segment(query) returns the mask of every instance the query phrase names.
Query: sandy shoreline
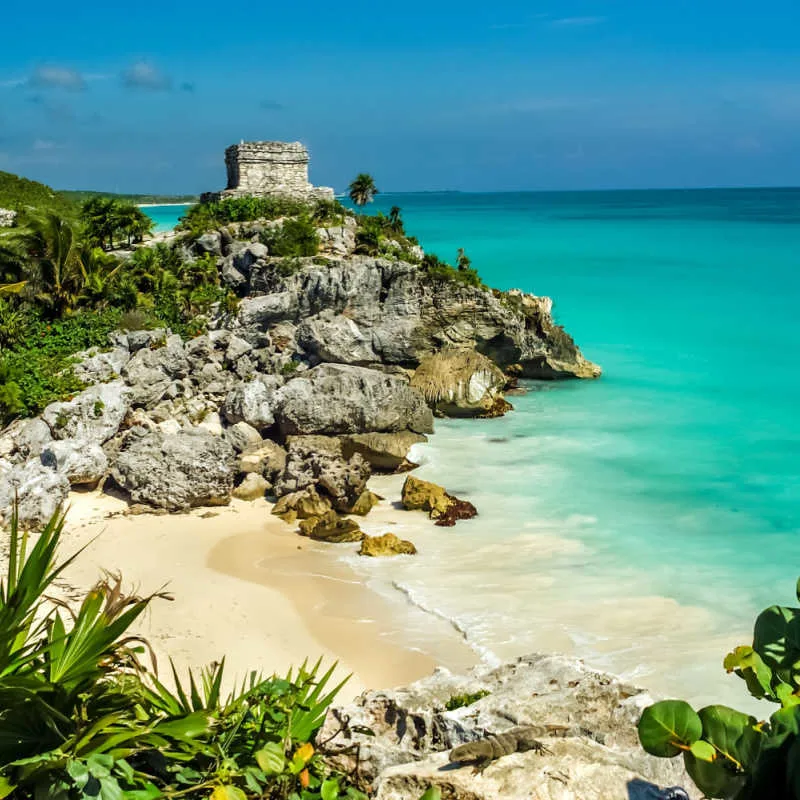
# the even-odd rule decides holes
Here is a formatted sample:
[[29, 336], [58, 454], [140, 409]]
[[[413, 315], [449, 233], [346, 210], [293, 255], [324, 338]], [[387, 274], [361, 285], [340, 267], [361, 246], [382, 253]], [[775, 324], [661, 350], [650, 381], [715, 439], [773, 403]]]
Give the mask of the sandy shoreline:
[[[188, 514], [124, 516], [125, 503], [106, 494], [73, 492], [61, 554], [64, 558], [82, 546], [87, 548], [64, 574], [64, 592], [75, 599], [107, 570], [121, 573], [126, 587], [133, 586], [142, 594], [165, 588], [175, 599], [171, 602], [157, 599], [137, 627], [157, 652], [162, 678], [171, 657], [180, 669], [202, 666], [225, 656], [228, 680], [243, 676], [251, 670], [282, 673], [306, 659], [339, 662], [339, 676], [352, 675], [341, 697], [346, 700], [367, 688], [400, 686], [431, 673], [440, 663], [454, 669], [468, 668], [478, 660], [451, 627], [434, 620], [421, 646], [407, 647], [404, 635], [404, 611], [401, 604], [391, 603], [374, 592], [337, 555], [338, 546], [318, 544], [297, 535], [291, 527], [270, 514], [271, 504], [265, 500], [249, 503], [234, 500], [229, 507], [195, 510]], [[407, 514], [386, 501], [373, 511], [373, 525], [391, 524], [392, 515]], [[421, 525], [431, 524], [420, 514]], [[409, 607], [407, 614], [422, 613]]]

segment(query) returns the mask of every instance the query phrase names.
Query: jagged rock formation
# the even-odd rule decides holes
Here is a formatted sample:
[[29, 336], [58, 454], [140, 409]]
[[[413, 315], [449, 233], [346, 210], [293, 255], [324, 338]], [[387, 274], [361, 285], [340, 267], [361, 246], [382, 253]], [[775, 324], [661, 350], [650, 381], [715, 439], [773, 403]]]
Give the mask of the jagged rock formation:
[[[227, 173], [227, 188], [217, 196], [221, 199], [251, 195], [259, 197], [275, 195], [289, 196], [304, 199], [334, 199], [333, 189], [313, 186], [308, 179], [309, 154], [306, 148], [298, 142], [261, 141], [257, 142], [245, 142], [227, 147], [225, 154]], [[204, 199], [209, 199], [210, 195], [204, 195]]]
[[[329, 761], [350, 774], [357, 774], [371, 788], [377, 800], [416, 800], [433, 785], [449, 800], [490, 800], [533, 797], [550, 800], [659, 800], [661, 788], [692, 785], [679, 760], [657, 759], [646, 754], [637, 741], [636, 726], [642, 709], [653, 701], [645, 692], [614, 677], [588, 669], [579, 661], [559, 656], [532, 655], [495, 669], [480, 666], [466, 676], [456, 676], [443, 669], [403, 690], [366, 692], [354, 704], [331, 710], [318, 737]], [[531, 726], [548, 752], [518, 752], [494, 760], [479, 774], [469, 765], [450, 764], [449, 751], [458, 746], [522, 726]], [[481, 698], [463, 707], [447, 710], [455, 697]], [[687, 790], [692, 800], [700, 796], [694, 789]]]
[[446, 348], [477, 350], [501, 368], [519, 363], [524, 378], [598, 377], [601, 369], [584, 358], [570, 336], [552, 320], [550, 299], [516, 292], [503, 293], [432, 278], [416, 265], [399, 260], [354, 255], [322, 265], [311, 259], [298, 260], [298, 270], [286, 276], [269, 261], [257, 261], [244, 271], [238, 271], [238, 293], [243, 295], [237, 318], [237, 334], [250, 341], [258, 341], [278, 324], [310, 362], [327, 361], [366, 366], [378, 363], [414, 368], [424, 359]]

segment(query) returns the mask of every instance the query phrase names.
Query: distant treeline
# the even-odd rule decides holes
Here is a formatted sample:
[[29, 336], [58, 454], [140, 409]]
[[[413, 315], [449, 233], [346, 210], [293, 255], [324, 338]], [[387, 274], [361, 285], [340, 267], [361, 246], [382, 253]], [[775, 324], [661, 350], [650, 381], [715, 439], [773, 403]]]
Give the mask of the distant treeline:
[[93, 191], [70, 190], [61, 193], [65, 196], [79, 204], [96, 197], [104, 197], [136, 204], [160, 204], [179, 203], [184, 204], [195, 203], [200, 199], [197, 195], [169, 195], [147, 194], [130, 194]]

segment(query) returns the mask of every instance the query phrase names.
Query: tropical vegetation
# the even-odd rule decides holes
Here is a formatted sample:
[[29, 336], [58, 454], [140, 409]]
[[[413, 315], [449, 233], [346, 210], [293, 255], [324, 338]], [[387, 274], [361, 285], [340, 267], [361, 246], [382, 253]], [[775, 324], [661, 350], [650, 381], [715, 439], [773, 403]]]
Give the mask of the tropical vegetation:
[[[689, 775], [706, 797], [734, 800], [798, 800], [800, 796], [800, 608], [775, 605], [765, 610], [756, 619], [752, 645], [739, 646], [725, 657], [724, 668], [742, 678], [751, 696], [780, 706], [767, 721], [759, 721], [754, 716], [723, 705], [711, 705], [697, 711], [683, 700], [667, 700], [656, 703], [645, 710], [639, 724], [639, 738], [645, 750], [654, 756], [666, 758], [682, 757]], [[800, 602], [800, 580], [796, 594]]]
[[351, 183], [348, 188], [348, 195], [352, 202], [358, 207], [362, 207], [370, 203], [379, 192], [372, 177], [366, 173], [360, 173]]

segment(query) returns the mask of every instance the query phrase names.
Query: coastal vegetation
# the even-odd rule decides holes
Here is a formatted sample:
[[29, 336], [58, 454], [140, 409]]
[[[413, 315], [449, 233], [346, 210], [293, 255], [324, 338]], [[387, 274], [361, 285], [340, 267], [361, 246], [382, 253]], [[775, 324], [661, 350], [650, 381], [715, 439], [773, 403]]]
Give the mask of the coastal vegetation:
[[331, 770], [322, 759], [315, 738], [329, 706], [343, 685], [330, 683], [335, 665], [323, 671], [320, 662], [293, 670], [283, 677], [251, 674], [229, 693], [223, 692], [224, 659], [183, 679], [172, 666], [169, 686], [156, 675], [154, 658], [148, 642], [131, 631], [136, 622], [153, 602], [172, 599], [162, 591], [141, 597], [124, 593], [121, 576], [107, 576], [85, 595], [76, 609], [49, 598], [55, 583], [76, 556], [57, 562], [57, 552], [64, 528], [64, 513], [58, 510], [32, 542], [19, 530], [15, 514], [9, 530], [9, 555], [0, 588], [0, 796], [30, 800], [152, 800], [177, 797], [234, 800], [266, 797], [287, 800], [359, 800], [365, 797], [346, 776]]
[[[639, 737], [644, 749], [652, 755], [664, 758], [682, 756], [688, 773], [706, 797], [733, 800], [796, 800], [800, 795], [800, 607], [771, 606], [756, 618], [752, 645], [739, 646], [725, 657], [724, 667], [744, 680], [749, 693], [754, 697], [780, 706], [765, 723], [753, 716], [722, 705], [712, 705], [696, 711], [686, 702], [679, 700], [660, 701], [646, 709], [639, 724]], [[800, 602], [800, 580], [796, 594]]]
[[368, 173], [359, 173], [351, 183], [348, 188], [348, 195], [351, 200], [356, 206], [361, 207], [370, 203], [379, 192], [376, 186], [374, 179]]

